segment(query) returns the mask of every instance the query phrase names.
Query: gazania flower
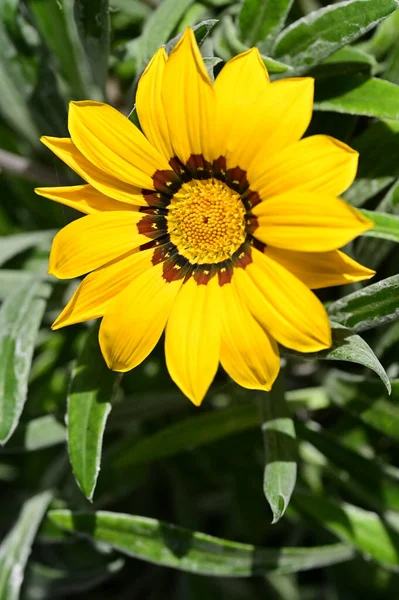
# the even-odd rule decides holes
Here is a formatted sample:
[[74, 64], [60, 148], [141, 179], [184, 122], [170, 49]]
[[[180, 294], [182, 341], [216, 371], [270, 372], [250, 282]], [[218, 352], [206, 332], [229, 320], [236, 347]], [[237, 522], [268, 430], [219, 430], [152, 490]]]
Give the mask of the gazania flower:
[[213, 84], [206, 70], [192, 31], [188, 29], [169, 56], [160, 48], [140, 79], [135, 105], [143, 133], [124, 116], [106, 104], [91, 101], [71, 102], [69, 114], [69, 139], [45, 137], [42, 141], [88, 183], [78, 186], [38, 189], [37, 193], [88, 214], [57, 233], [51, 251], [49, 272], [60, 278], [73, 278], [89, 273], [53, 325], [54, 329], [102, 316], [99, 339], [104, 358], [111, 369], [125, 373], [146, 359], [165, 330], [166, 363], [172, 379], [195, 404], [200, 404], [220, 364], [234, 380], [246, 388], [270, 390], [279, 370], [278, 343], [301, 352], [317, 351], [331, 346], [331, 332], [325, 309], [311, 290], [370, 278], [374, 273], [337, 250], [373, 224], [338, 197], [353, 181], [357, 166], [357, 153], [338, 140], [319, 134], [299, 141], [309, 125], [312, 113], [313, 79], [307, 78], [287, 79], [271, 83], [257, 49], [252, 49], [228, 61]]

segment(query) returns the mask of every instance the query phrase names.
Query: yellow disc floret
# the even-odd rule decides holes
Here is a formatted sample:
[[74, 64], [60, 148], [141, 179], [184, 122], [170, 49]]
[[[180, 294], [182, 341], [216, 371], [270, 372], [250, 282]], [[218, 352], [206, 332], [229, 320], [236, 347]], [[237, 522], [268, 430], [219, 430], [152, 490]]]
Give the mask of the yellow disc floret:
[[183, 184], [170, 203], [167, 216], [168, 230], [171, 242], [177, 247], [178, 252], [192, 263], [205, 264], [221, 262], [231, 257], [245, 240], [245, 209], [239, 194], [217, 179], [210, 178], [205, 180], [194, 180]]

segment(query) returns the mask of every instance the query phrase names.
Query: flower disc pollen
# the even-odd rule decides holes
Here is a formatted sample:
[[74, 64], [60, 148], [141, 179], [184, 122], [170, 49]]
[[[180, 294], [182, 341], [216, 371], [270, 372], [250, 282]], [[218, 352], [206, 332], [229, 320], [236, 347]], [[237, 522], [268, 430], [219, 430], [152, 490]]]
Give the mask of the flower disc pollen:
[[176, 246], [180, 254], [194, 263], [201, 264], [217, 263], [229, 259], [245, 240], [245, 209], [239, 194], [217, 179], [211, 178], [204, 180], [194, 180], [183, 184], [179, 190], [173, 197], [169, 206], [167, 220], [169, 233], [171, 242]]

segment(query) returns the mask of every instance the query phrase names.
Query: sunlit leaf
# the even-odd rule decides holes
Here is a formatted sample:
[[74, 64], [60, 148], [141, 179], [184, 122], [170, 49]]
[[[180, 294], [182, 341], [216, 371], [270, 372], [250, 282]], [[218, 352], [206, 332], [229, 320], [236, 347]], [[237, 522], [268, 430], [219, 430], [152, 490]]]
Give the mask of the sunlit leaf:
[[295, 429], [293, 420], [290, 415], [288, 404], [285, 399], [285, 394], [283, 377], [281, 372], [270, 393], [259, 394], [259, 401], [261, 412], [261, 425], [265, 449], [264, 492], [273, 513], [273, 523], [279, 521], [286, 511], [295, 486], [297, 471]]
[[51, 285], [32, 280], [21, 286], [13, 293], [7, 297], [0, 309], [0, 354], [1, 358], [0, 367], [0, 444], [6, 443], [13, 433], [18, 423], [27, 395], [28, 380], [36, 338], [46, 305], [46, 301], [51, 292]]
[[93, 327], [87, 337], [81, 354], [73, 371], [68, 398], [67, 425], [68, 431], [68, 449], [73, 472], [77, 483], [87, 498], [92, 499], [100, 467], [103, 436], [107, 419], [112, 407], [111, 402], [115, 394], [120, 379], [120, 375], [108, 369], [100, 351], [98, 340], [98, 327]]
[[393, 83], [376, 78], [372, 78], [362, 74], [352, 74], [347, 76], [326, 77], [317, 81], [315, 91], [315, 109], [320, 110], [386, 119], [399, 120], [398, 104], [399, 100], [399, 86]]
[[[315, 353], [309, 353], [305, 355], [291, 351], [287, 351], [287, 353], [302, 358], [302, 360], [314, 359], [351, 362], [364, 366], [374, 371], [381, 378], [389, 393], [391, 388], [389, 379], [384, 369], [375, 354], [366, 341], [350, 329], [339, 323], [330, 321], [332, 332], [332, 345], [330, 349], [325, 350]], [[334, 320], [336, 315], [334, 314]]]
[[295, 505], [311, 522], [316, 523], [330, 531], [342, 540], [354, 546], [366, 556], [370, 557], [389, 568], [397, 569], [399, 562], [398, 550], [399, 544], [399, 535], [392, 529], [374, 512], [368, 511], [348, 503], [332, 501], [323, 496], [309, 494], [296, 491], [293, 501]]
[[399, 275], [396, 275], [365, 287], [334, 302], [327, 308], [335, 321], [357, 331], [362, 331], [383, 325], [399, 318]]
[[199, 574], [218, 576], [245, 577], [264, 574], [272, 569], [280, 568], [287, 572], [297, 572], [348, 560], [353, 556], [351, 548], [343, 544], [311, 548], [261, 548], [222, 539], [178, 527], [171, 524], [143, 517], [103, 511], [79, 514], [64, 510], [54, 510], [49, 513], [49, 517], [60, 527], [100, 542], [105, 542], [113, 548], [133, 557], [140, 558], [153, 563]]
[[335, 52], [340, 48], [354, 41], [363, 35], [382, 20], [394, 12], [399, 6], [399, 0], [353, 0], [349, 2], [345, 1], [324, 7], [317, 11], [313, 12], [292, 24], [278, 36], [274, 49], [274, 57], [296, 67], [297, 73], [306, 71], [309, 67], [320, 62]]
[[18, 600], [20, 596], [20, 590], [23, 580], [23, 576], [26, 565], [36, 533], [52, 496], [51, 492], [45, 491], [34, 496], [25, 502], [19, 515], [17, 520], [1, 543], [0, 548], [0, 598], [6, 600]]

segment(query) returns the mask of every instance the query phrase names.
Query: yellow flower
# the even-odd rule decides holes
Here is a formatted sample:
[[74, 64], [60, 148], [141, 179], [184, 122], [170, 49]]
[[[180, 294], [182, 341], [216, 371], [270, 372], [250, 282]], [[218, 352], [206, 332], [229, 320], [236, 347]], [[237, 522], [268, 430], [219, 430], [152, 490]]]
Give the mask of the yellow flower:
[[246, 388], [270, 390], [279, 370], [278, 343], [301, 352], [314, 352], [331, 346], [331, 332], [325, 309], [310, 289], [369, 279], [374, 273], [337, 250], [373, 224], [338, 197], [353, 181], [357, 166], [357, 153], [339, 141], [320, 134], [299, 141], [309, 125], [312, 112], [313, 80], [307, 77], [270, 82], [257, 48], [251, 49], [228, 61], [213, 85], [206, 70], [192, 31], [188, 29], [169, 56], [160, 48], [140, 79], [135, 103], [143, 134], [124, 116], [106, 104], [91, 101], [71, 102], [68, 122], [71, 139], [45, 137], [41, 141], [85, 180], [87, 185], [38, 189], [36, 193], [89, 214], [65, 227], [54, 237], [49, 272], [60, 278], [73, 278], [89, 273], [53, 325], [54, 329], [102, 316], [99, 339], [108, 368], [125, 373], [147, 358], [165, 330], [166, 363], [172, 379], [195, 404], [199, 406], [220, 364], [235, 381]]

